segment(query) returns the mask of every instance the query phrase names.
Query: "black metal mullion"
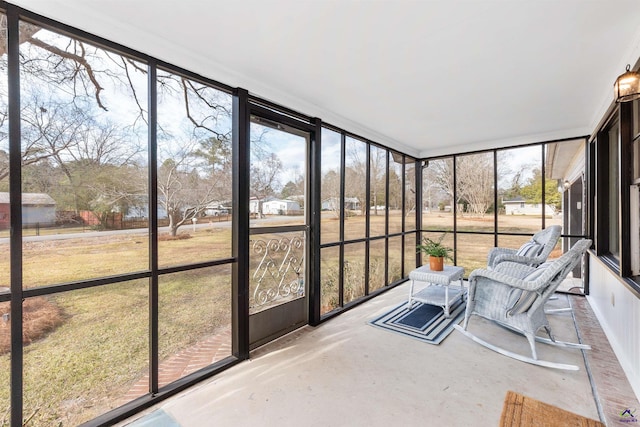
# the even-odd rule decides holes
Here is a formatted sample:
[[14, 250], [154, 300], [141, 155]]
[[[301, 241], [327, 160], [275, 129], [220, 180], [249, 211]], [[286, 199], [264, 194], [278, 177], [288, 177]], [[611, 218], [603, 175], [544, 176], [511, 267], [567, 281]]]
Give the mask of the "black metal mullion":
[[608, 229], [609, 223], [607, 217], [609, 201], [608, 184], [609, 147], [608, 146], [610, 142], [608, 132], [615, 123], [609, 123], [606, 128], [598, 132], [596, 145], [595, 149], [596, 153], [596, 187], [595, 191], [597, 204], [595, 208], [596, 216], [595, 226], [596, 246], [596, 252], [598, 256], [608, 255], [610, 242]]
[[630, 187], [632, 183], [633, 165], [633, 154], [632, 150], [633, 134], [633, 110], [631, 102], [620, 103], [620, 108], [619, 112], [620, 116], [619, 123], [620, 128], [619, 137], [619, 216], [619, 237], [620, 275], [624, 277], [628, 277], [632, 275], [631, 262], [631, 252], [630, 254], [631, 243], [630, 200]]
[[401, 265], [400, 277], [404, 277], [405, 251], [405, 234], [406, 228], [405, 219], [406, 211], [405, 213], [406, 205], [406, 164], [407, 158], [402, 154], [402, 169], [401, 192], [402, 190], [401, 199], [401, 229], [402, 233], [401, 244], [401, 256], [400, 267]]
[[546, 175], [545, 160], [545, 156], [546, 144], [541, 144], [541, 180], [542, 184], [541, 199], [542, 218], [541, 225], [542, 229], [546, 228]]
[[157, 64], [152, 61], [148, 65], [148, 101], [149, 105], [148, 114], [148, 152], [149, 174], [148, 178], [149, 208], [149, 236], [150, 266], [151, 274], [149, 286], [149, 309], [150, 337], [149, 390], [153, 395], [159, 391], [159, 285], [158, 268], [159, 264], [158, 237], [158, 214], [157, 191], [158, 169], [157, 153]]
[[455, 154], [452, 158], [453, 182], [453, 198], [452, 202], [453, 206], [452, 210], [453, 212], [453, 237], [454, 265], [457, 265], [458, 254], [457, 247], [457, 201], [457, 180], [456, 161], [457, 157]]
[[364, 266], [365, 264], [364, 276], [365, 284], [364, 295], [369, 295], [369, 268], [370, 246], [370, 214], [371, 208], [370, 204], [371, 196], [371, 182], [370, 184], [371, 176], [371, 145], [368, 141], [366, 144], [365, 167], [365, 240], [365, 255]]
[[13, 6], [8, 4], [7, 13], [8, 98], [9, 154], [10, 169], [9, 178], [10, 202], [10, 248], [11, 330], [11, 407], [10, 412], [12, 427], [22, 427], [23, 411], [23, 378], [24, 358], [22, 338], [23, 321], [22, 266], [22, 209], [21, 168], [22, 159], [21, 153], [20, 106], [19, 26], [18, 10]]
[[320, 253], [320, 247], [321, 237], [320, 233], [321, 219], [321, 181], [322, 177], [321, 168], [322, 129], [321, 124], [321, 119], [317, 118], [312, 121], [315, 125], [315, 130], [312, 134], [310, 143], [308, 161], [309, 167], [307, 192], [310, 202], [307, 211], [307, 218], [306, 223], [311, 225], [311, 231], [309, 234], [310, 241], [308, 245], [310, 258], [308, 264], [311, 270], [307, 273], [307, 277], [311, 279], [310, 283], [307, 287], [309, 292], [309, 323], [314, 326], [320, 323], [321, 317], [321, 296]]
[[389, 212], [389, 182], [390, 158], [391, 156], [388, 150], [385, 153], [385, 221], [385, 269], [384, 286], [387, 286], [389, 282], [389, 223], [390, 219]]
[[346, 137], [344, 132], [341, 132], [341, 146], [340, 175], [339, 218], [339, 239], [340, 243], [339, 252], [339, 266], [338, 307], [344, 307], [344, 272], [345, 228], [345, 183], [346, 161]]
[[250, 115], [248, 97], [248, 90], [239, 88], [233, 94], [232, 135], [233, 190], [232, 231], [232, 253], [237, 261], [233, 264], [232, 277], [232, 354], [240, 359], [247, 359], [249, 355], [249, 305], [248, 301], [249, 289], [249, 234], [249, 202], [250, 162]]
[[497, 247], [498, 245], [498, 165], [498, 161], [497, 150], [493, 150], [493, 167], [494, 189], [494, 246]]
[[[415, 216], [416, 223], [415, 240], [416, 244], [421, 244], [422, 230], [423, 225], [422, 220], [423, 198], [422, 200], [423, 184], [423, 161], [414, 161], [416, 193], [415, 194], [416, 199]], [[416, 263], [415, 267], [421, 266], [421, 253], [416, 251]]]

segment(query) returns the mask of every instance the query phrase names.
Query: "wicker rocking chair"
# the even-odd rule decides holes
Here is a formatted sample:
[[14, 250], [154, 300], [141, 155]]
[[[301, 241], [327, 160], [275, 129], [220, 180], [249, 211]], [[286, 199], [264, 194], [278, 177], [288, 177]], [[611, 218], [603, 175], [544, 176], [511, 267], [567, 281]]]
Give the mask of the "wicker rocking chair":
[[[559, 258], [541, 265], [536, 268], [512, 262], [501, 262], [494, 270], [482, 269], [474, 270], [469, 277], [469, 292], [464, 322], [462, 326], [456, 325], [456, 329], [483, 346], [506, 356], [529, 363], [557, 369], [578, 370], [577, 366], [541, 360], [537, 358], [535, 341], [568, 348], [591, 349], [588, 345], [569, 343], [556, 341], [552, 334], [544, 309], [545, 303], [572, 269], [580, 262], [584, 253], [591, 246], [591, 240], [583, 239], [575, 243], [573, 247]], [[532, 357], [521, 355], [486, 342], [467, 330], [468, 324], [473, 314], [493, 321], [509, 329], [522, 334], [526, 337], [530, 345]], [[548, 339], [535, 335], [542, 327], [550, 338]]]
[[561, 235], [561, 226], [555, 225], [546, 228], [534, 234], [530, 240], [517, 249], [495, 247], [490, 250], [488, 256], [487, 261], [488, 269], [494, 269], [499, 263], [509, 261], [536, 267], [545, 262], [554, 248]]

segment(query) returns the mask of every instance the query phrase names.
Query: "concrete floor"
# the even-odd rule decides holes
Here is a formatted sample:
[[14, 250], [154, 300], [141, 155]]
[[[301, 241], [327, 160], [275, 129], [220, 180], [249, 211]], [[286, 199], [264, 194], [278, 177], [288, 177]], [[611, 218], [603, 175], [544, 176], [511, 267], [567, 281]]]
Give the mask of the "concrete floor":
[[[439, 345], [432, 345], [370, 326], [366, 323], [407, 298], [408, 287], [406, 283], [315, 328], [307, 326], [252, 352], [251, 358], [196, 386], [155, 406], [120, 425], [140, 426], [144, 416], [154, 412], [175, 420], [179, 426], [370, 426], [498, 426], [505, 394], [511, 390], [599, 421], [603, 412], [600, 401], [596, 401], [582, 351], [537, 344], [539, 358], [581, 366], [579, 371], [562, 371], [535, 366], [505, 357], [478, 345], [455, 330]], [[474, 316], [468, 329], [491, 342], [528, 355], [529, 349], [525, 339]], [[566, 341], [578, 341], [572, 313], [549, 316], [556, 338]], [[548, 304], [558, 307], [570, 305], [569, 297], [564, 295]]]

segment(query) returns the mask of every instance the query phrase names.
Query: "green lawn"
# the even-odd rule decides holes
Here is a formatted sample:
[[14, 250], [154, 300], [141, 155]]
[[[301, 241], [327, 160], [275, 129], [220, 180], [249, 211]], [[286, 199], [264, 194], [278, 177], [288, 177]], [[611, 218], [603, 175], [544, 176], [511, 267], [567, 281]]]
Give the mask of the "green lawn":
[[[77, 425], [122, 404], [121, 397], [131, 386], [148, 372], [149, 336], [149, 287], [147, 279], [51, 295], [47, 298], [62, 310], [64, 323], [44, 338], [26, 346], [24, 352], [24, 395], [25, 417], [32, 417], [28, 426]], [[159, 348], [161, 360], [230, 325], [231, 278], [229, 265], [162, 276], [159, 283]], [[63, 277], [68, 281], [111, 274], [124, 266], [147, 264], [146, 249], [137, 250], [136, 237], [106, 238], [101, 245], [93, 239], [71, 239], [31, 247], [24, 253], [30, 286], [54, 283]], [[176, 264], [184, 263], [212, 245], [214, 233], [203, 233], [191, 239], [162, 242], [163, 250], [174, 255], [171, 260]], [[6, 353], [0, 357], [0, 384], [8, 386], [0, 388], [0, 407], [8, 410], [10, 358]], [[225, 233], [219, 233], [219, 246], [226, 247]], [[216, 257], [216, 251], [207, 251]]]

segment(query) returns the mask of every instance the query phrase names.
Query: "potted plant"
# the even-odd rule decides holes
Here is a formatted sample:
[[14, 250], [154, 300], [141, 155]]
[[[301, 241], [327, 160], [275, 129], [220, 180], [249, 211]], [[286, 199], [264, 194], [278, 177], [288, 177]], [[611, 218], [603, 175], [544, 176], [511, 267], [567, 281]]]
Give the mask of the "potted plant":
[[430, 259], [430, 269], [433, 271], [442, 271], [444, 266], [444, 259], [453, 260], [449, 254], [454, 250], [442, 244], [444, 233], [437, 241], [429, 238], [423, 238], [423, 243], [417, 246], [417, 251], [429, 255]]

